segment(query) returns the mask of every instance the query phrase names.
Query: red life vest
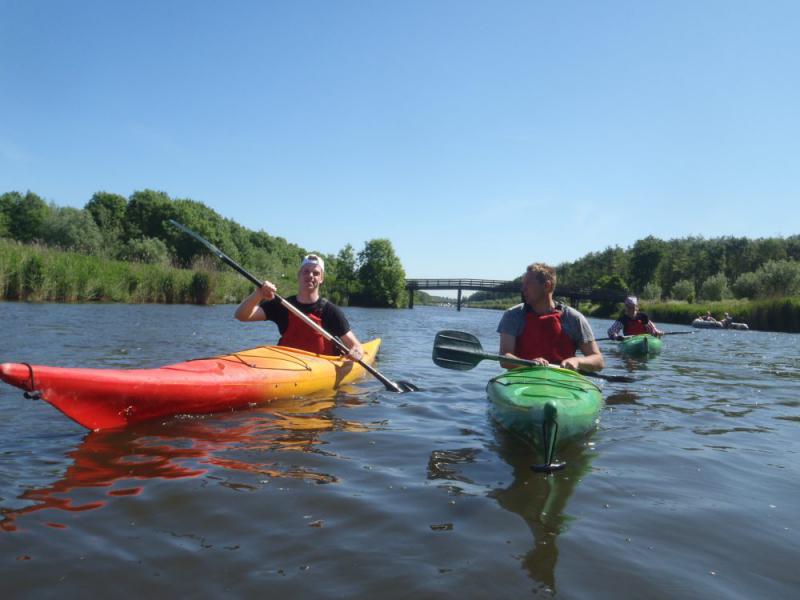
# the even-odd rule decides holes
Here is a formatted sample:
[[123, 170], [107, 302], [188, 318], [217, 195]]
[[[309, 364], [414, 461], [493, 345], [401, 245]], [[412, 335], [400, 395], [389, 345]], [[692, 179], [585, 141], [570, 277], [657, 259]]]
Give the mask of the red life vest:
[[531, 311], [526, 313], [524, 331], [516, 338], [514, 354], [519, 357], [525, 359], [546, 358], [550, 363], [559, 364], [567, 358], [575, 356], [575, 344], [562, 328], [561, 319], [564, 311], [558, 309], [553, 312], [541, 315]]
[[650, 321], [647, 317], [641, 318], [630, 318], [626, 315], [624, 315], [622, 320], [623, 324], [623, 334], [627, 336], [644, 334], [648, 333], [646, 323]]
[[[288, 321], [286, 329], [279, 340], [278, 345], [296, 348], [319, 354], [330, 355], [335, 355], [333, 343], [324, 337], [304, 322], [291, 311], [288, 311]], [[322, 327], [322, 320], [321, 315], [323, 304], [318, 304], [312, 312], [306, 315], [313, 321]]]

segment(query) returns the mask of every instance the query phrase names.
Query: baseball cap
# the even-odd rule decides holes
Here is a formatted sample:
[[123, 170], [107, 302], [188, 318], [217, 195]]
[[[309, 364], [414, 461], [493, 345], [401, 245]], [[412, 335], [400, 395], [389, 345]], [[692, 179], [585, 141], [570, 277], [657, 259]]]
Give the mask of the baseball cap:
[[638, 299], [634, 296], [629, 296], [625, 298], [624, 304], [627, 306], [637, 306], [638, 304]]
[[300, 266], [301, 268], [309, 264], [318, 266], [324, 272], [325, 268], [323, 259], [315, 254], [308, 254], [303, 258]]

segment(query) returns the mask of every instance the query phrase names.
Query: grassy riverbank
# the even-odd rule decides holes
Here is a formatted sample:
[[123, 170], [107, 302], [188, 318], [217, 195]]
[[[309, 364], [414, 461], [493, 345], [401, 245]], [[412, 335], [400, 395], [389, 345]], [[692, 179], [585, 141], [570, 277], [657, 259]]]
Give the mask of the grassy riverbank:
[[193, 270], [180, 269], [165, 265], [136, 263], [104, 259], [93, 256], [0, 240], [0, 299], [51, 302], [84, 302], [173, 303], [210, 304], [236, 302], [251, 291], [252, 286], [237, 274], [219, 272], [200, 261]]
[[795, 297], [757, 300], [731, 300], [688, 304], [684, 302], [644, 302], [641, 307], [655, 322], [676, 323], [689, 325], [696, 317], [709, 311], [715, 318], [721, 319], [726, 311], [733, 317], [735, 322], [747, 323], [751, 329], [796, 333], [800, 333], [800, 298]]

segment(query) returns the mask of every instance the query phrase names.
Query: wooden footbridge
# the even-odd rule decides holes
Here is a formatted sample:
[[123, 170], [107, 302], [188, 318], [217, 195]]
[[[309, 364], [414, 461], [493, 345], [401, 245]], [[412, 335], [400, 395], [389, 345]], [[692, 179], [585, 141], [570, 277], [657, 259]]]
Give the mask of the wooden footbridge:
[[[457, 311], [462, 307], [462, 290], [471, 290], [510, 294], [511, 293], [520, 292], [520, 281], [472, 279], [405, 279], [405, 288], [409, 294], [408, 308], [414, 308], [413, 293], [417, 290], [457, 290]], [[574, 288], [557, 286], [554, 296], [568, 299], [572, 306], [576, 306], [580, 300], [622, 302], [625, 297], [625, 292], [614, 292], [606, 290], [597, 290], [590, 288]]]

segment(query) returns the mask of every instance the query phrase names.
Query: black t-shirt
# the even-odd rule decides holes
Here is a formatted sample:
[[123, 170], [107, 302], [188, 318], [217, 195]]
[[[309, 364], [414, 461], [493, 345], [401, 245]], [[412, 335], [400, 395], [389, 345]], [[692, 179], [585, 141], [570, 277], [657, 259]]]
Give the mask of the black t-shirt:
[[[306, 304], [300, 303], [295, 295], [285, 299], [305, 314], [313, 314], [321, 318], [323, 328], [334, 336], [340, 337], [350, 331], [350, 326], [342, 310], [337, 306], [323, 298], [312, 304]], [[260, 303], [260, 307], [264, 312], [268, 320], [276, 323], [282, 336], [288, 327], [289, 310], [283, 306], [277, 297], [272, 300]]]

